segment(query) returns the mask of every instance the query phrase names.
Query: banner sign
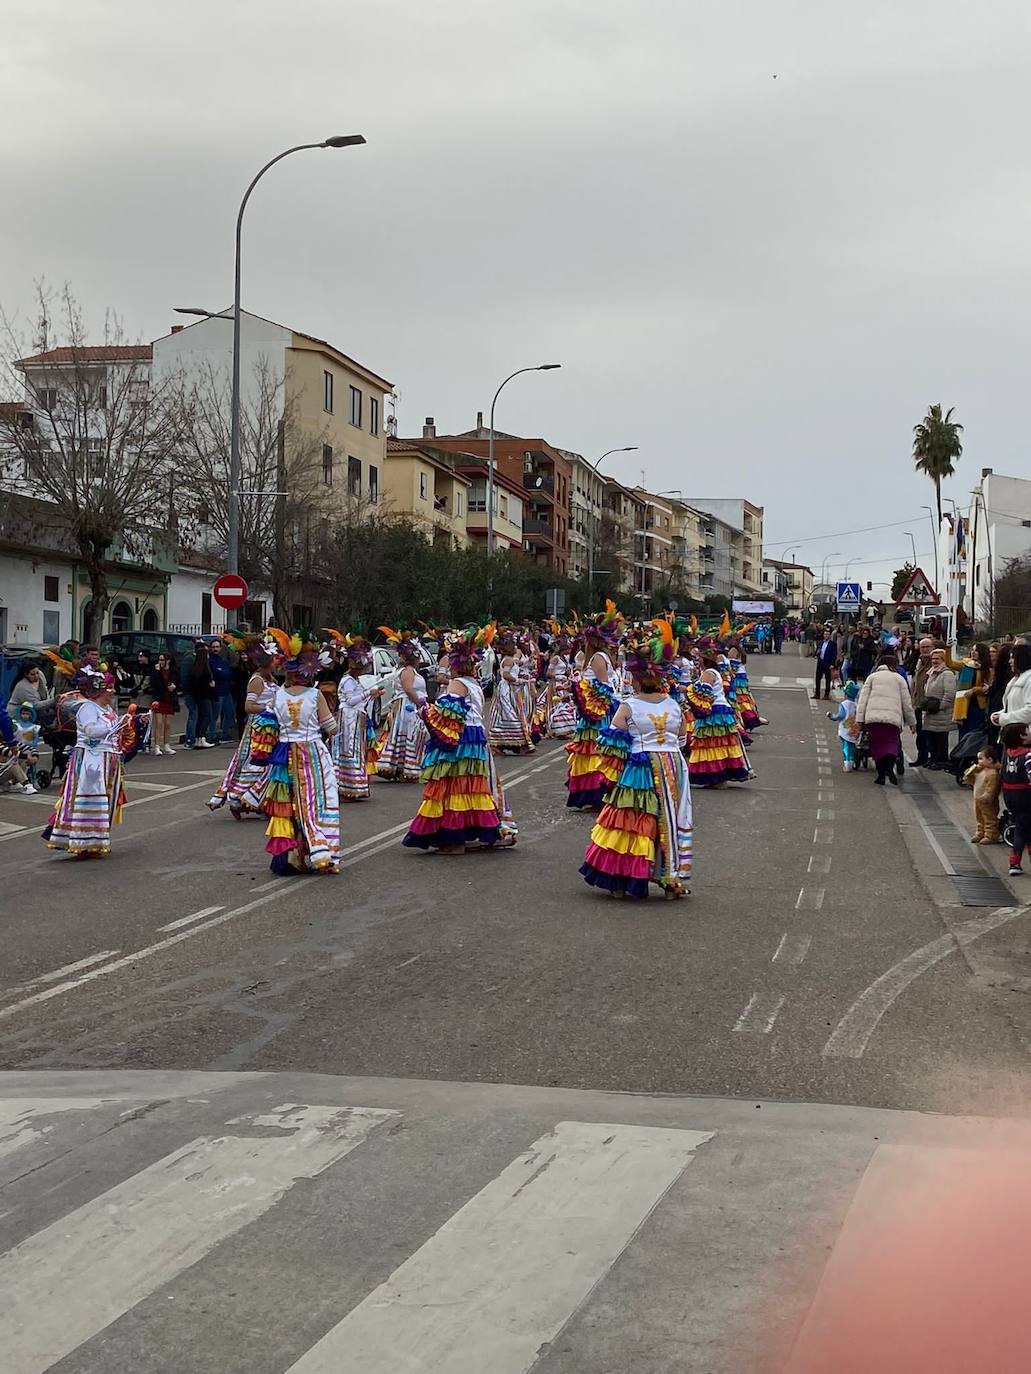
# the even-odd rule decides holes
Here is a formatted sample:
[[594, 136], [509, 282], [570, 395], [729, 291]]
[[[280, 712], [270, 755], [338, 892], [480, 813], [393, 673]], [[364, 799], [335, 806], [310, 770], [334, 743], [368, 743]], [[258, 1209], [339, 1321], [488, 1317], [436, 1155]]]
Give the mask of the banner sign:
[[750, 615], [772, 615], [774, 611], [774, 602], [767, 600], [745, 600], [733, 599], [732, 608], [735, 613]]

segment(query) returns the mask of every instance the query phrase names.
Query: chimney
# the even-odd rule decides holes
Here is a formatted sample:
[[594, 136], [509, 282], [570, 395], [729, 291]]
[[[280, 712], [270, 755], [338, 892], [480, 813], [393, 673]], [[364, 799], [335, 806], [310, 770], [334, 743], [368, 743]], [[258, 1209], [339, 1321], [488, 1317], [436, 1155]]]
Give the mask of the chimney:
[[172, 335], [182, 331], [186, 327], [180, 324], [173, 324], [170, 331]]
[[981, 476], [982, 480], [987, 477], [993, 475], [993, 468], [982, 468]]
[[436, 437], [436, 430], [433, 416], [427, 416], [423, 427], [422, 438], [427, 439]]
[[483, 426], [483, 412], [478, 410], [476, 420], [476, 427], [477, 431], [482, 430]]

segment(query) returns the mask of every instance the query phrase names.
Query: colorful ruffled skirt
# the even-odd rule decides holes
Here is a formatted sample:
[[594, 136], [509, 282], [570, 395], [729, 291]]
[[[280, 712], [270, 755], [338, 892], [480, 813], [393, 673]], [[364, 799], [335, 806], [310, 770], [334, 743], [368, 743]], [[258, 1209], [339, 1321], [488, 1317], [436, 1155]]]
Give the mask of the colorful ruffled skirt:
[[401, 696], [393, 705], [384, 740], [377, 759], [377, 775], [392, 781], [416, 782], [420, 780], [428, 739], [428, 733], [416, 707], [407, 697]]
[[260, 784], [267, 762], [267, 756], [259, 763], [254, 762], [251, 757], [256, 723], [262, 717], [252, 715], [247, 717], [239, 744], [230, 761], [224, 776], [206, 806], [213, 811], [218, 810], [228, 802], [234, 816], [261, 814], [260, 807], [253, 804], [252, 793]]
[[530, 719], [526, 709], [525, 694], [521, 685], [515, 686], [502, 680], [498, 685], [492, 704], [489, 721], [489, 743], [491, 748], [504, 752], [531, 753], [535, 748]]
[[542, 724], [542, 733], [546, 733], [550, 738], [569, 739], [574, 734], [577, 723], [577, 711], [568, 685], [560, 686], [550, 685], [538, 697], [537, 714]]
[[120, 754], [77, 746], [72, 752], [57, 805], [41, 835], [50, 849], [67, 851], [75, 856], [106, 855], [111, 852], [111, 827], [121, 823], [121, 812], [125, 801], [123, 765]]
[[618, 779], [618, 766], [612, 758], [602, 756], [598, 749], [599, 735], [616, 710], [617, 703], [612, 690], [599, 683], [585, 679], [577, 683], [574, 690], [577, 714], [572, 740], [567, 746], [567, 807], [581, 809], [601, 809], [605, 796]]
[[356, 709], [343, 706], [338, 713], [338, 730], [333, 739], [333, 751], [340, 802], [351, 802], [367, 800], [371, 797], [368, 760], [369, 748], [369, 715], [365, 708]]
[[691, 784], [699, 786], [714, 786], [730, 781], [743, 781], [748, 779], [751, 773], [739, 732], [736, 714], [730, 705], [714, 704], [709, 714], [696, 716], [691, 731], [690, 762], [689, 768]]
[[261, 789], [261, 808], [268, 817], [266, 850], [272, 857], [273, 872], [286, 872], [286, 855], [292, 850], [297, 850], [298, 866], [320, 872], [338, 872], [340, 859], [339, 801], [336, 774], [330, 753], [321, 739], [301, 742], [281, 742], [275, 745]]
[[502, 843], [512, 843], [515, 833], [503, 788], [488, 750], [486, 733], [479, 724], [464, 727], [456, 746], [442, 746], [431, 736], [422, 773], [424, 788], [422, 802], [402, 842], [407, 847], [426, 849], [450, 849], [476, 845], [490, 847]]
[[648, 895], [649, 882], [666, 889], [682, 884], [691, 875], [693, 851], [693, 825], [689, 773], [680, 752], [643, 752], [630, 755], [592, 831], [581, 873], [587, 883], [604, 890], [640, 899]]
[[739, 684], [735, 688], [736, 703], [741, 716], [744, 727], [750, 733], [758, 729], [763, 724], [748, 686]]

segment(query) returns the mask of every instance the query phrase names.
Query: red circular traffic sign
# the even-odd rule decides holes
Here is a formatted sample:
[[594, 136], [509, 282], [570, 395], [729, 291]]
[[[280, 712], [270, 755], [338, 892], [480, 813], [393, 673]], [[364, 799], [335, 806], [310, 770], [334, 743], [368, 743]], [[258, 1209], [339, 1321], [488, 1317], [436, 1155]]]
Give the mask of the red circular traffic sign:
[[241, 608], [247, 600], [249, 593], [248, 585], [243, 578], [235, 574], [224, 574], [215, 581], [212, 594], [217, 605], [226, 610], [235, 610]]

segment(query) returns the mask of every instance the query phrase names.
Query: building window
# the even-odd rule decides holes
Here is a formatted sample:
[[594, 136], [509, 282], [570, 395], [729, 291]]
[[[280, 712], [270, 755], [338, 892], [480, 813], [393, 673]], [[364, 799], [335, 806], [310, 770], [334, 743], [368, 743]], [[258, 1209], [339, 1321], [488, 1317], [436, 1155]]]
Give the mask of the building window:
[[207, 634], [211, 633], [212, 623], [212, 594], [206, 592], [201, 594], [201, 634]]
[[362, 419], [362, 394], [359, 388], [352, 386], [350, 388], [350, 423], [356, 427], [361, 429]]
[[35, 391], [37, 399], [41, 408], [47, 411], [52, 411], [58, 408], [59, 390], [55, 387], [36, 387]]
[[328, 371], [324, 371], [324, 410], [329, 413], [333, 413], [334, 404], [333, 383], [334, 379], [332, 373]]
[[455, 514], [458, 516], [462, 516], [463, 512], [463, 494], [459, 489], [455, 495]]
[[44, 609], [42, 618], [43, 622], [43, 643], [48, 644], [57, 644], [60, 640], [60, 611]]
[[370, 465], [368, 472], [368, 482], [369, 500], [371, 504], [377, 504], [379, 499], [378, 467], [374, 465]]
[[156, 632], [159, 628], [158, 612], [152, 607], [147, 607], [143, 613], [141, 627], [143, 631]]
[[331, 445], [324, 444], [322, 450], [322, 476], [323, 484], [327, 486], [333, 486], [333, 449]]
[[428, 500], [428, 475], [424, 472], [419, 472], [419, 494], [421, 500]]
[[132, 609], [124, 600], [115, 603], [111, 611], [111, 632], [124, 632], [132, 629]]
[[370, 397], [369, 414], [370, 412], [370, 434], [374, 435], [378, 435], [379, 431], [379, 403], [378, 399], [374, 397]]
[[500, 516], [505, 519], [508, 519], [508, 498], [506, 494], [500, 494]]
[[362, 475], [361, 460], [352, 456], [348, 456], [348, 488], [349, 494], [356, 497], [361, 495]]
[[58, 576], [44, 575], [44, 601], [49, 602], [58, 602], [60, 598], [59, 593], [59, 580]]
[[106, 409], [108, 402], [108, 394], [106, 384], [101, 383], [97, 389], [97, 405], [99, 408]]

